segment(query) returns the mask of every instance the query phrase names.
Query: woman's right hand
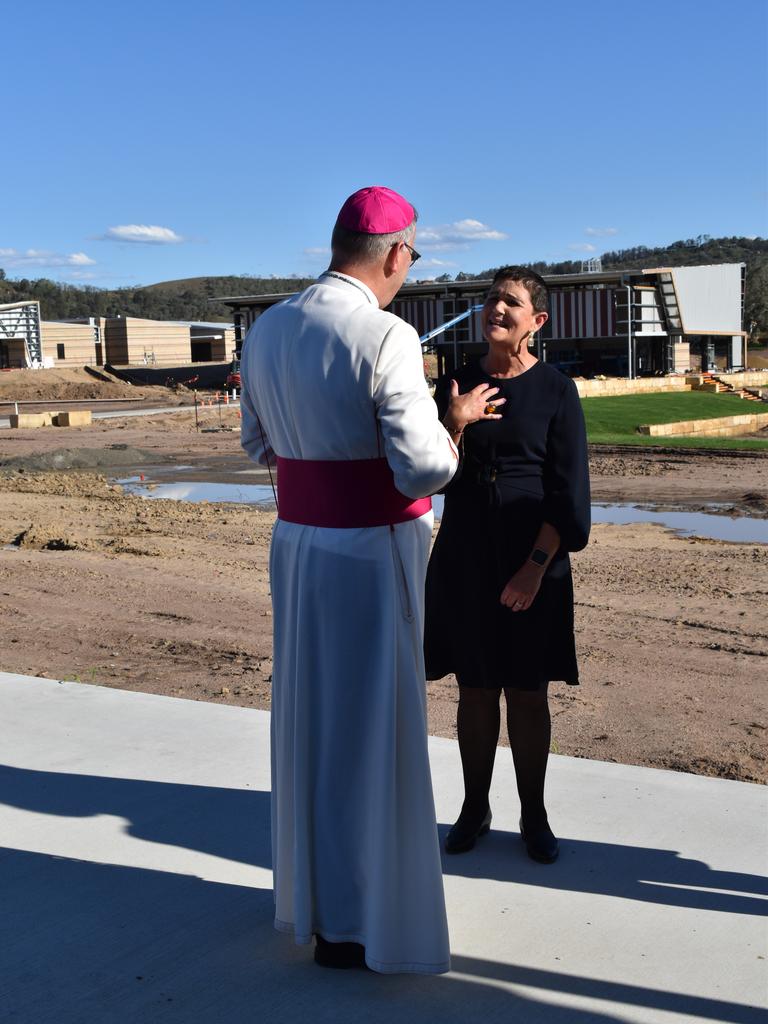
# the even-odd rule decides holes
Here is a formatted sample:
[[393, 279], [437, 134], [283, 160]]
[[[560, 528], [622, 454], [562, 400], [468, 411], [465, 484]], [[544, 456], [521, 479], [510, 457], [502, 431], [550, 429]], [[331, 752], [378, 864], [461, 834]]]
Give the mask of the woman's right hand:
[[505, 398], [495, 398], [500, 389], [491, 385], [481, 384], [464, 394], [460, 394], [457, 381], [452, 379], [450, 383], [450, 401], [443, 423], [448, 431], [454, 433], [459, 433], [470, 424], [482, 420], [493, 420], [500, 419], [501, 415], [495, 411], [499, 407], [506, 402]]

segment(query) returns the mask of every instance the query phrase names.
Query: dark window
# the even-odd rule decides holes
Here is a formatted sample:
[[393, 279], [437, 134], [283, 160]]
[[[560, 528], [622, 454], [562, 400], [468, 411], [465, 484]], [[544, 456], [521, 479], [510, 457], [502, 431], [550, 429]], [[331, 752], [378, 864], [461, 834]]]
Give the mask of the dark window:
[[[466, 343], [470, 341], [469, 330], [469, 318], [446, 330], [442, 337], [445, 343]], [[444, 323], [467, 311], [470, 304], [468, 299], [443, 300], [443, 319]]]
[[65, 344], [57, 344], [57, 359], [61, 360], [65, 359]]

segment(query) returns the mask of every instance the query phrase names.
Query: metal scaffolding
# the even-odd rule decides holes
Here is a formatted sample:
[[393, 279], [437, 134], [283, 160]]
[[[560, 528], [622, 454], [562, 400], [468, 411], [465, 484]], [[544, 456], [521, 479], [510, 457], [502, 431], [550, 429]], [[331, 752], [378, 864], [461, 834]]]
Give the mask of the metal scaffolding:
[[[37, 300], [0, 305], [0, 364], [8, 366], [17, 361], [19, 365], [30, 367], [42, 366], [43, 360], [39, 302]], [[21, 358], [15, 356], [15, 350], [20, 350]]]

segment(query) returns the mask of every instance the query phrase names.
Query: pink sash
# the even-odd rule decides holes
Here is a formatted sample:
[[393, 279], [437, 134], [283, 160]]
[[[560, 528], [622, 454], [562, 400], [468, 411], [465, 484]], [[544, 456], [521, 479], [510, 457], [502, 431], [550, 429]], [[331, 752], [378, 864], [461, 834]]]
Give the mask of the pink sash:
[[277, 457], [278, 486], [278, 515], [281, 520], [303, 525], [334, 528], [355, 528], [392, 525], [418, 518], [431, 510], [431, 498], [413, 499], [402, 494], [395, 487], [393, 475], [386, 458], [342, 461], [289, 459]]

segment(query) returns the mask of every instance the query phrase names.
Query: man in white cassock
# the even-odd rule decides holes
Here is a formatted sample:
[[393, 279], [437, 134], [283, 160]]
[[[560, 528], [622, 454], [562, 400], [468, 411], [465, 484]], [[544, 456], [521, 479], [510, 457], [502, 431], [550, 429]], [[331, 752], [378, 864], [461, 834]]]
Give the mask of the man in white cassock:
[[448, 935], [427, 744], [425, 682], [422, 649], [424, 580], [433, 522], [429, 496], [445, 485], [455, 472], [458, 452], [439, 419], [425, 381], [420, 343], [415, 329], [384, 309], [398, 292], [414, 259], [415, 209], [389, 188], [373, 187], [356, 192], [342, 207], [333, 233], [331, 267], [307, 290], [266, 311], [249, 330], [242, 353], [242, 446], [253, 460], [277, 466], [278, 516], [271, 541], [270, 570], [274, 622], [272, 717], [272, 835], [276, 929], [293, 933], [297, 944], [316, 940], [315, 960], [323, 966], [366, 966], [381, 973], [449, 971]]

